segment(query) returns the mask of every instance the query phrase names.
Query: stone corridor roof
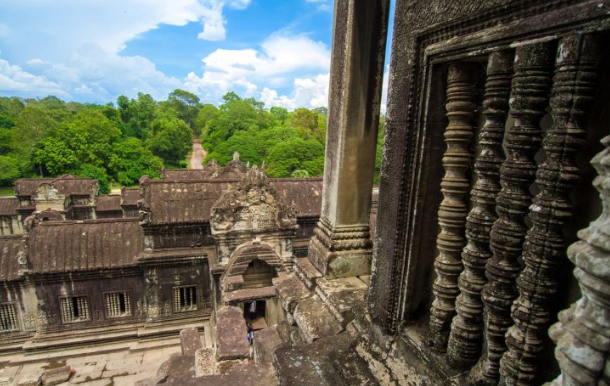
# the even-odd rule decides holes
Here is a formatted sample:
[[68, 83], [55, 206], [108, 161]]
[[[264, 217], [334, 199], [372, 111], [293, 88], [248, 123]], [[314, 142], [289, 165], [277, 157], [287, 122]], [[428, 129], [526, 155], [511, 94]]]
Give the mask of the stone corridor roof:
[[38, 187], [46, 183], [52, 185], [61, 193], [67, 196], [72, 195], [90, 195], [95, 193], [98, 188], [98, 183], [96, 180], [89, 178], [81, 178], [71, 175], [66, 175], [55, 178], [25, 178], [17, 180], [15, 183], [14, 189], [17, 196], [29, 196], [34, 195]]
[[[220, 197], [222, 193], [230, 187], [236, 187], [240, 181], [232, 179], [196, 180], [191, 175], [192, 180], [183, 181], [149, 180], [143, 184], [145, 204], [150, 208], [150, 222], [154, 225], [185, 223], [197, 223], [209, 221], [211, 207]], [[298, 217], [319, 216], [321, 208], [322, 178], [309, 178], [307, 179], [269, 179], [271, 184], [288, 204], [295, 204]]]
[[85, 271], [100, 269], [108, 269], [133, 266], [137, 265], [137, 257], [143, 249], [143, 231], [136, 219], [111, 219], [104, 220], [69, 221], [55, 222], [43, 222], [31, 230], [29, 237], [29, 254], [28, 259], [32, 273], [55, 273]]
[[284, 178], [270, 179], [270, 183], [276, 190], [287, 204], [295, 204], [298, 217], [314, 216], [319, 216], [321, 211], [322, 193], [322, 177], [319, 178]]
[[0, 216], [13, 216], [17, 215], [17, 209], [19, 206], [19, 202], [18, 198], [14, 197], [8, 197], [4, 198], [0, 198]]
[[19, 279], [18, 273], [19, 269], [18, 260], [17, 256], [19, 251], [22, 238], [21, 236], [5, 236], [0, 238], [0, 281], [13, 281]]
[[96, 211], [121, 211], [121, 195], [101, 195], [97, 196], [96, 203]]

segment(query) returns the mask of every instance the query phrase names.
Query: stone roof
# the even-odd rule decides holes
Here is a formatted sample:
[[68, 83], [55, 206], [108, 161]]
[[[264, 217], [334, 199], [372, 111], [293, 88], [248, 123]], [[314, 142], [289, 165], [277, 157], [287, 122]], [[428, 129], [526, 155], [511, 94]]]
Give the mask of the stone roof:
[[121, 190], [122, 200], [121, 205], [133, 206], [137, 206], [137, 203], [140, 198], [140, 189], [138, 188], [127, 188], [123, 187]]
[[96, 193], [98, 187], [98, 183], [96, 180], [89, 178], [81, 178], [71, 175], [64, 175], [56, 178], [26, 178], [17, 180], [15, 183], [14, 189], [17, 196], [30, 196], [34, 195], [39, 187], [44, 184], [49, 184], [53, 186], [61, 193], [67, 196], [74, 195], [90, 195]]
[[[149, 218], [150, 224], [157, 225], [183, 223], [197, 223], [209, 221], [212, 206], [220, 197], [222, 193], [230, 187], [236, 187], [239, 181], [235, 179], [219, 179], [209, 180], [197, 180], [185, 181], [145, 180], [141, 181], [144, 194], [144, 205], [149, 208], [150, 212]], [[322, 184], [322, 178], [307, 178], [305, 179], [269, 179], [271, 184], [275, 188], [286, 203], [295, 205], [297, 217], [319, 216], [321, 208]]]
[[18, 275], [19, 269], [18, 258], [17, 256], [20, 249], [22, 238], [21, 236], [6, 236], [4, 237], [0, 237], [0, 281], [11, 281], [16, 280], [20, 277]]
[[106, 211], [121, 211], [121, 195], [99, 195], [96, 200], [96, 210], [101, 212]]
[[284, 200], [286, 204], [295, 204], [298, 217], [319, 216], [321, 211], [322, 193], [323, 180], [321, 178], [283, 178], [269, 179], [271, 184]]
[[[144, 193], [144, 200], [150, 211], [149, 218], [151, 224], [197, 223], [209, 220], [211, 207], [220, 196], [222, 192], [228, 188], [230, 182], [219, 180], [210, 181], [166, 182], [162, 180], [154, 181], [148, 181], [143, 185]], [[237, 182], [232, 181], [233, 185]]]
[[136, 219], [111, 219], [109, 220], [91, 220], [81, 221], [43, 222], [33, 228], [29, 234], [29, 267], [32, 273], [56, 273], [84, 271], [136, 266], [139, 253], [143, 250], [143, 231]]
[[2, 197], [4, 198], [0, 198], [0, 216], [12, 216], [17, 215], [17, 211], [16, 210], [19, 206], [19, 202], [18, 198], [14, 197]]

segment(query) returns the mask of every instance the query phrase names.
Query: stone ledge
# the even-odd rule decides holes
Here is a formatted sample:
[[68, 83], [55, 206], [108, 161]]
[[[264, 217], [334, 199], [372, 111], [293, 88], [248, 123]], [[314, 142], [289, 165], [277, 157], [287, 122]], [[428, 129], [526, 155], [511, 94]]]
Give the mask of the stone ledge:
[[307, 343], [311, 343], [319, 338], [333, 336], [341, 332], [343, 329], [340, 323], [331, 313], [320, 299], [316, 297], [309, 297], [299, 302], [294, 311], [294, 318]]
[[322, 273], [317, 269], [315, 267], [307, 257], [302, 258], [295, 258], [295, 273], [301, 280], [309, 290], [313, 290], [316, 284], [317, 279], [323, 277]]
[[284, 309], [289, 313], [293, 313], [298, 302], [312, 295], [311, 293], [296, 275], [290, 275], [279, 279], [274, 279], [274, 285], [277, 290], [278, 297]]
[[365, 305], [366, 294], [368, 287], [363, 281], [355, 277], [330, 280], [324, 279], [319, 279], [315, 292], [324, 302], [332, 313], [341, 323], [343, 328], [355, 318], [355, 313], [367, 308], [358, 306]]
[[276, 288], [272, 286], [267, 287], [247, 289], [238, 290], [230, 292], [225, 292], [223, 295], [223, 301], [227, 304], [231, 304], [250, 301], [257, 299], [275, 297], [277, 294]]

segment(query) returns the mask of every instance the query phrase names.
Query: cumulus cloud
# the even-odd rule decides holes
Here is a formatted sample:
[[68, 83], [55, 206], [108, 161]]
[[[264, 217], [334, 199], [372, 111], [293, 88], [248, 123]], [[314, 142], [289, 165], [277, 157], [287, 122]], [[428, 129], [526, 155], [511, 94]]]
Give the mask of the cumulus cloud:
[[65, 95], [65, 94], [60, 85], [54, 82], [48, 80], [43, 77], [34, 75], [24, 70], [20, 67], [15, 65], [11, 65], [8, 61], [3, 59], [0, 56], [0, 90], [20, 96], [29, 96], [32, 92], [48, 94]]
[[329, 80], [329, 74], [320, 74], [309, 78], [298, 78], [294, 80], [294, 90], [291, 96], [281, 95], [281, 97], [275, 89], [264, 88], [261, 94], [261, 99], [267, 106], [279, 106], [291, 109], [299, 107], [307, 107], [311, 108], [320, 107], [326, 107], [328, 104]]
[[[188, 90], [203, 95], [204, 99], [218, 99], [225, 93], [231, 90], [253, 96], [258, 88], [255, 84], [262, 84], [266, 85], [260, 95], [268, 100], [263, 100], [269, 105], [289, 105], [289, 101], [273, 103], [267, 101], [282, 99], [278, 96], [273, 97], [273, 88], [295, 85], [294, 95], [289, 100], [307, 100], [308, 106], [313, 98], [308, 99], [306, 90], [320, 90], [319, 82], [321, 81], [318, 74], [322, 71], [328, 71], [330, 64], [330, 52], [327, 46], [322, 43], [314, 41], [304, 35], [291, 36], [275, 34], [261, 44], [260, 50], [252, 49], [234, 50], [218, 49], [203, 59], [203, 73], [200, 77], [193, 72], [189, 73], [185, 80], [185, 85]], [[320, 97], [315, 97], [313, 102], [320, 103]], [[313, 78], [306, 78], [302, 75], [310, 74]], [[325, 101], [317, 105], [327, 105]], [[297, 72], [301, 75], [295, 79]]]

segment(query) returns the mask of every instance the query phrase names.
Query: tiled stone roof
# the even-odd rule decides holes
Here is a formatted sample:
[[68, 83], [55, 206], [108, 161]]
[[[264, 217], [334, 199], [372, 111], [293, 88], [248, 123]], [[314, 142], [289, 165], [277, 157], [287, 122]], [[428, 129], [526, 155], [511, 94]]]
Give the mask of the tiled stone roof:
[[3, 237], [0, 237], [0, 281], [11, 281], [19, 279], [18, 273], [19, 269], [18, 258], [17, 256], [19, 251], [22, 238], [21, 236], [7, 236]]
[[51, 273], [72, 272], [135, 266], [137, 262], [137, 256], [143, 249], [143, 231], [136, 219], [111, 219], [109, 220], [96, 220], [53, 222], [42, 222], [30, 231], [29, 242], [29, 255], [28, 259], [32, 273]]
[[96, 210], [101, 212], [106, 211], [121, 211], [121, 195], [99, 195], [96, 200]]
[[12, 216], [17, 215], [17, 211], [16, 210], [19, 206], [19, 200], [15, 197], [8, 197], [4, 198], [0, 198], [0, 216]]

